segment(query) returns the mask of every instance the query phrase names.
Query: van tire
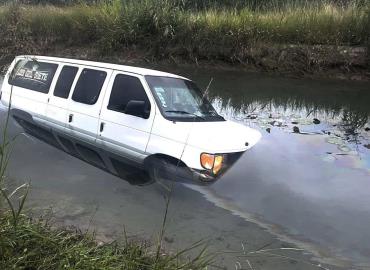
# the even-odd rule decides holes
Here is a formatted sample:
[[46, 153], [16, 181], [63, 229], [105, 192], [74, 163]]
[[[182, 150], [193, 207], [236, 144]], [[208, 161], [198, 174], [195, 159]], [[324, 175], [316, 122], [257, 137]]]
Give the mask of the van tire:
[[152, 180], [152, 181], [159, 182], [163, 182], [169, 180], [169, 175], [166, 168], [170, 165], [163, 159], [159, 159], [161, 158], [157, 159], [152, 159], [148, 166], [147, 170], [149, 175]]

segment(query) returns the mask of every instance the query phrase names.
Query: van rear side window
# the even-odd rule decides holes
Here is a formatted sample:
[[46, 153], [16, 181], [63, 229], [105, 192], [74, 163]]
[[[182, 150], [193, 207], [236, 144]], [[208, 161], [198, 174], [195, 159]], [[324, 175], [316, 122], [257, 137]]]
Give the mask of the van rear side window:
[[16, 64], [11, 76], [9, 78], [9, 84], [20, 87], [39, 92], [44, 93], [48, 93], [52, 81], [58, 66], [59, 65], [50, 63], [37, 61], [38, 60], [20, 60]]
[[71, 88], [77, 73], [78, 69], [77, 67], [71, 66], [64, 66], [62, 69], [55, 87], [54, 92], [54, 96], [60, 97], [63, 98], [68, 98]]
[[74, 91], [72, 96], [72, 100], [81, 103], [92, 105], [96, 103], [99, 97], [100, 92], [105, 80], [107, 73], [103, 71], [85, 68], [82, 72], [77, 83]]

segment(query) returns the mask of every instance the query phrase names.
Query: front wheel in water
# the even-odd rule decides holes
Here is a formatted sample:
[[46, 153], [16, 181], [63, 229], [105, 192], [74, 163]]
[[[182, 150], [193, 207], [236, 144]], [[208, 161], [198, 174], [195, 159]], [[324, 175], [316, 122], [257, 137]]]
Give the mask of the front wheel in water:
[[151, 161], [148, 169], [148, 173], [152, 181], [155, 181], [161, 183], [169, 180], [168, 166], [171, 166], [165, 160], [159, 159], [158, 159]]

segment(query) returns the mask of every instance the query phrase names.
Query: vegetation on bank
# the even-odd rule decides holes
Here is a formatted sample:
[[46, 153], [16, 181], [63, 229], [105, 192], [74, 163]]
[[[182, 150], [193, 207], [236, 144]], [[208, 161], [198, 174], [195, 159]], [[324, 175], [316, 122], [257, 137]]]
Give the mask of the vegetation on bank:
[[354, 46], [369, 46], [370, 32], [370, 2], [360, 0], [346, 1], [307, 1], [289, 0], [243, 1], [249, 5], [236, 4], [234, 8], [211, 5], [199, 8], [196, 3], [205, 1], [193, 1], [193, 8], [189, 8], [189, 1], [152, 0], [130, 1], [112, 0], [108, 1], [61, 6], [45, 5], [21, 5], [13, 2], [0, 6], [0, 46], [4, 55], [5, 47], [11, 55], [15, 51], [25, 53], [38, 53], [61, 43], [66, 47], [95, 47], [103, 55], [127, 49], [141, 49], [156, 58], [179, 57], [196, 61], [202, 59], [249, 63], [256, 61], [253, 55], [257, 50], [260, 58], [266, 55], [270, 46], [275, 44]]
[[144, 269], [205, 269], [209, 261], [204, 254], [187, 261], [179, 258], [181, 254], [169, 255], [161, 255], [157, 257], [155, 252], [151, 252], [147, 245], [134, 242], [127, 242], [123, 246], [115, 242], [102, 244], [98, 244], [92, 235], [70, 230], [52, 228], [46, 221], [39, 220], [37, 221], [21, 216], [16, 229], [12, 225], [12, 217], [9, 215], [4, 215], [0, 217], [0, 269], [37, 269], [41, 270], [48, 269], [121, 269], [129, 270]]

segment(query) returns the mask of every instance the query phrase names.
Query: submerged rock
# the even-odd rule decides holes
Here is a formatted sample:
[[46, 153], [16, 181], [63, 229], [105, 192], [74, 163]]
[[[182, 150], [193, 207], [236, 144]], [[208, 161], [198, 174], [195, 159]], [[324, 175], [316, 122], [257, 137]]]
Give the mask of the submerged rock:
[[366, 144], [368, 145], [364, 145], [365, 148], [370, 149], [370, 144]]
[[299, 118], [301, 119], [296, 119], [296, 121], [298, 121], [300, 125], [310, 125], [312, 124], [312, 120], [311, 119], [303, 118]]
[[250, 114], [245, 117], [248, 119], [257, 119], [258, 116], [255, 114]]
[[342, 138], [336, 136], [332, 136], [326, 139], [327, 143], [333, 144], [336, 145], [343, 145], [344, 143]]
[[320, 124], [321, 122], [319, 119], [315, 118], [313, 120], [314, 125], [315, 124]]
[[273, 126], [280, 127], [284, 124], [283, 123], [282, 121], [275, 120], [268, 123]]
[[167, 243], [173, 243], [174, 242], [174, 238], [172, 237], [165, 236], [164, 239]]
[[334, 162], [335, 160], [335, 158], [331, 153], [322, 157], [322, 160], [326, 162]]
[[339, 145], [338, 148], [340, 151], [345, 152], [350, 152], [351, 151], [351, 147], [350, 149], [347, 145], [342, 144], [344, 145]]

